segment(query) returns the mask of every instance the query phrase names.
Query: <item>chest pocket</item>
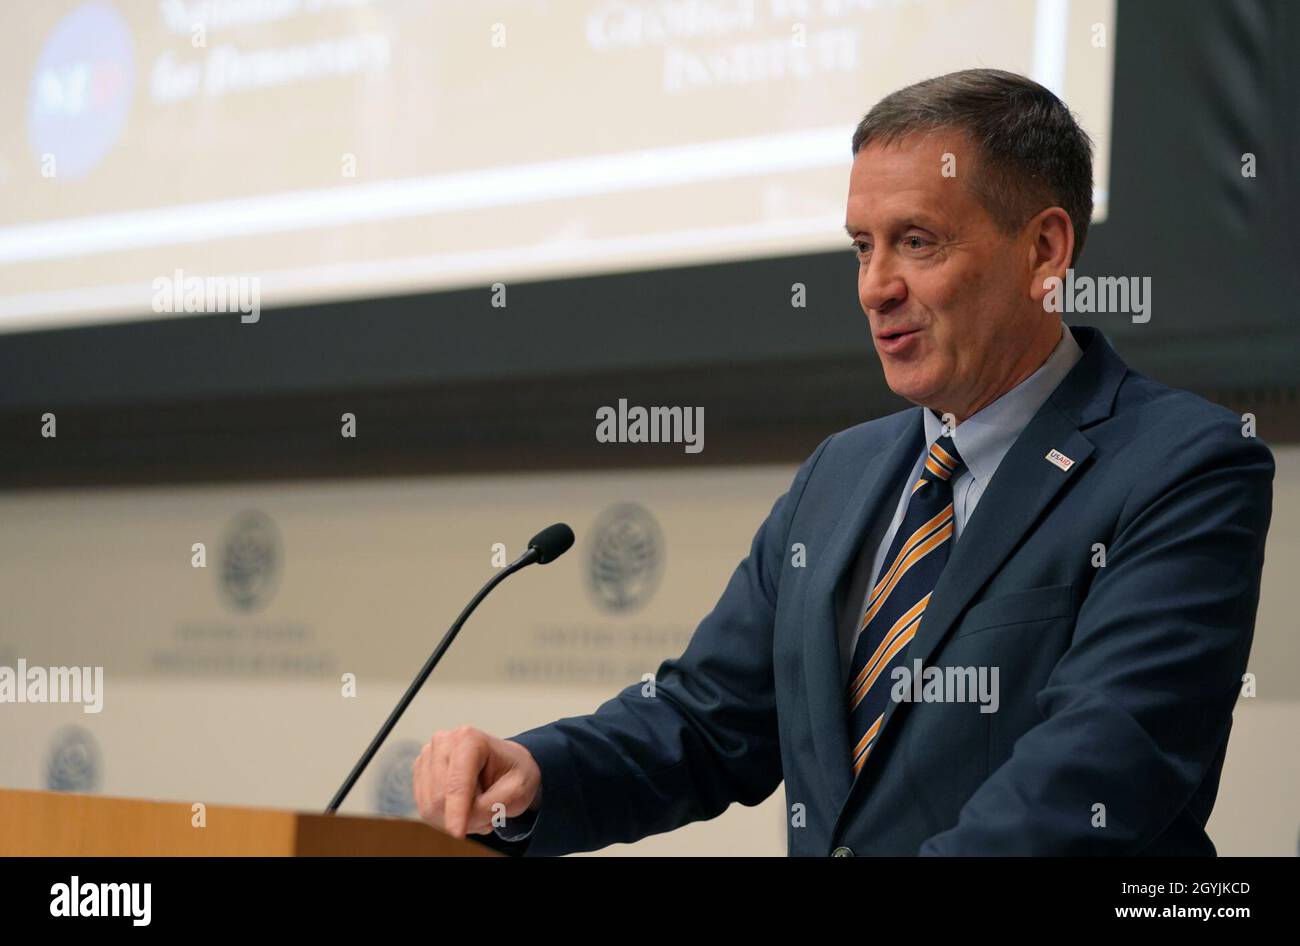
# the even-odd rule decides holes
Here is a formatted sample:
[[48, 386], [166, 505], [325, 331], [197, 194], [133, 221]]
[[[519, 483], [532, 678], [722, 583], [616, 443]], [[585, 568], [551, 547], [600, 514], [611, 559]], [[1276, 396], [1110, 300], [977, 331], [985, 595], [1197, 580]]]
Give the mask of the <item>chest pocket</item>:
[[948, 640], [953, 641], [995, 627], [1065, 618], [1072, 615], [1072, 584], [1063, 584], [1029, 589], [1013, 592], [980, 602], [969, 609], [957, 629]]

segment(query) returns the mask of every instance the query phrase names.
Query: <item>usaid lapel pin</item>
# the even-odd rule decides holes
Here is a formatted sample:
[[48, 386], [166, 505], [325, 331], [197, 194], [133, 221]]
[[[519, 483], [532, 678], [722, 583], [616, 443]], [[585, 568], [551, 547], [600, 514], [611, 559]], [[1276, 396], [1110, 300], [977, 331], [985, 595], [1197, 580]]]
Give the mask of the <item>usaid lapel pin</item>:
[[1066, 456], [1056, 449], [1051, 449], [1044, 458], [1063, 471], [1068, 471], [1075, 461]]

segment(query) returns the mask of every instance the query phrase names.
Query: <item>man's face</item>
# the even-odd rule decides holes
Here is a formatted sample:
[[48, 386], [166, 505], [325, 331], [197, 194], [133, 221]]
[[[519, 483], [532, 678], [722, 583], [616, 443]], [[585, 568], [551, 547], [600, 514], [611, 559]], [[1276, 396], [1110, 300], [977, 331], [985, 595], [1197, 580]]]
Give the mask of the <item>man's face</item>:
[[[912, 402], [955, 415], [959, 422], [1018, 381], [1028, 341], [1043, 331], [1043, 310], [1029, 295], [1034, 250], [1027, 238], [1002, 233], [963, 178], [974, 171], [977, 151], [964, 135], [953, 131], [911, 136], [889, 145], [871, 144], [856, 155], [851, 174], [845, 224], [859, 257], [858, 291], [890, 389]], [[945, 152], [955, 155], [955, 176], [944, 176]]]

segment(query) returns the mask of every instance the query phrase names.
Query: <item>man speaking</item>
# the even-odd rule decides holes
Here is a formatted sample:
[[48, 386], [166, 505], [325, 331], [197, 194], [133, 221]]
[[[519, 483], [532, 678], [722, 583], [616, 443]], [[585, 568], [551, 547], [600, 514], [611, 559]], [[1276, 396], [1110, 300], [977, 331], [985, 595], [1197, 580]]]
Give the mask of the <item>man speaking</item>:
[[755, 806], [786, 782], [788, 852], [797, 855], [1187, 855], [1216, 853], [1204, 827], [1213, 805], [1253, 631], [1271, 503], [1272, 455], [1230, 411], [1130, 371], [1097, 329], [1065, 325], [1045, 299], [1080, 256], [1092, 209], [1091, 145], [1061, 100], [1024, 76], [982, 69], [950, 74], [895, 91], [866, 114], [855, 134], [845, 224], [859, 260], [858, 292], [889, 387], [918, 406], [835, 434], [814, 450], [766, 518], [718, 602], [680, 657], [661, 664], [652, 696], [635, 683], [587, 716], [559, 720], [504, 741], [469, 727], [435, 733], [414, 767], [414, 792], [422, 818], [453, 835], [479, 834], [497, 849], [547, 855], [598, 849], [717, 816], [734, 802]]

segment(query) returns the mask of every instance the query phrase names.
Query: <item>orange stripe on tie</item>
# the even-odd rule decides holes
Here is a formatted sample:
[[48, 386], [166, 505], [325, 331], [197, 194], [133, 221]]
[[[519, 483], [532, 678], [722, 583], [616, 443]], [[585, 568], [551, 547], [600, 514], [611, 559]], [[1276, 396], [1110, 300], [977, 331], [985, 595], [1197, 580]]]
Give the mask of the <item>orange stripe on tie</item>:
[[953, 457], [936, 441], [931, 447], [931, 451], [942, 464], [950, 470], [955, 470], [958, 464], [957, 459]]
[[[906, 547], [900, 550], [899, 557], [873, 593], [873, 599], [859, 626], [865, 628], [888, 600], [889, 595], [909, 569], [931, 551], [940, 546], [952, 535], [953, 525], [951, 514], [951, 504], [939, 516], [947, 516], [938, 529], [910, 548]], [[913, 539], [928, 529], [935, 519], [913, 533]]]
[[912, 640], [921, 622], [919, 615], [908, 627], [892, 641], [890, 646], [868, 678], [863, 684], [860, 691], [852, 702], [850, 708], [850, 714], [871, 689], [889, 662]]
[[[926, 595], [899, 618], [884, 637], [871, 657], [866, 663], [850, 686], [850, 698], [861, 687], [863, 682], [877, 665], [881, 656], [888, 648], [891, 640], [922, 614], [928, 605], [932, 592]], [[852, 706], [856, 706], [859, 700], [853, 699]]]
[[928, 521], [914, 531], [903, 544], [890, 568], [881, 576], [872, 592], [869, 606], [875, 604], [876, 600], [893, 578], [895, 573], [899, 569], [909, 553], [921, 542], [944, 524], [953, 512], [953, 507], [950, 502], [946, 507]]
[[939, 479], [946, 481], [951, 477], [951, 472], [944, 467], [932, 456], [927, 456], [925, 463], [926, 469]]
[[880, 730], [884, 714], [882, 713], [868, 729], [856, 746], [854, 752], [854, 771], [855, 775], [859, 772]]

